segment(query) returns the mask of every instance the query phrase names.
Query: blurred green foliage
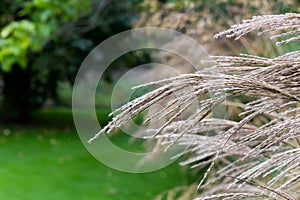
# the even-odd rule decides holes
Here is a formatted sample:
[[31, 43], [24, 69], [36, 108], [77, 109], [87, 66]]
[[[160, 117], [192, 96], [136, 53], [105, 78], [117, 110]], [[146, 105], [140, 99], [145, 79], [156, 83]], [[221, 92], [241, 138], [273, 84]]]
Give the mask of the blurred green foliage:
[[70, 21], [78, 18], [89, 10], [90, 6], [90, 1], [86, 0], [79, 0], [81, 1], [73, 0], [68, 1], [54, 0], [51, 1], [47, 0], [38, 0], [26, 1], [17, 0], [13, 1], [5, 1], [1, 3], [1, 19], [0, 23], [1, 28], [0, 37], [1, 37], [0, 44], [0, 61], [2, 70], [6, 72], [10, 70], [15, 63], [25, 68], [27, 64], [27, 54], [30, 52], [37, 52], [42, 50], [42, 49], [48, 41], [59, 34], [59, 30], [61, 26]]
[[[1, 108], [1, 120], [26, 121], [30, 115], [30, 111], [43, 105], [46, 99], [52, 99], [57, 105], [59, 101], [57, 90], [60, 82], [67, 82], [71, 85], [73, 85], [77, 70], [85, 57], [91, 50], [95, 46], [110, 36], [120, 32], [131, 28], [131, 22], [136, 18], [139, 6], [136, 1], [98, 0], [74, 0], [68, 1], [56, 0], [52, 1], [48, 0], [16, 0], [12, 1], [0, 1], [0, 76], [4, 84], [2, 93], [3, 97]], [[121, 68], [128, 65], [133, 66], [136, 61], [132, 52], [118, 62], [114, 63], [113, 67], [106, 73], [105, 79], [110, 80], [111, 72], [116, 68]]]

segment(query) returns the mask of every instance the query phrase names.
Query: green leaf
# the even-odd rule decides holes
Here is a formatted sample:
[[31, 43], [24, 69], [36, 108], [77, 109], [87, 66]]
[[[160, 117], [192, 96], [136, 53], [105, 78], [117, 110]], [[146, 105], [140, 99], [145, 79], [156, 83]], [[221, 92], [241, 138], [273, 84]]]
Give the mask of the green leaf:
[[17, 25], [17, 23], [15, 22], [14, 22], [10, 23], [10, 24], [6, 26], [2, 29], [0, 34], [1, 38], [7, 38], [13, 31]]
[[15, 62], [15, 59], [12, 57], [6, 57], [6, 59], [1, 62], [1, 67], [4, 72], [8, 72], [10, 71], [12, 66]]

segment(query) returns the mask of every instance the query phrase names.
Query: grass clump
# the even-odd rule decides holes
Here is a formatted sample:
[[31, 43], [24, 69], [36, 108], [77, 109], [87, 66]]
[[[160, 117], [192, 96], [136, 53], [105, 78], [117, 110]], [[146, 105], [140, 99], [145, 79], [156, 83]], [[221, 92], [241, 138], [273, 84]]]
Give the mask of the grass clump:
[[[169, 101], [167, 106], [150, 117], [146, 121], [168, 117], [163, 124], [154, 131], [153, 136], [157, 138], [164, 149], [175, 143], [186, 146], [187, 150], [183, 154], [191, 155], [189, 159], [180, 164], [197, 168], [208, 167], [203, 179], [198, 183], [199, 195], [196, 200], [223, 199], [279, 199], [296, 200], [300, 198], [300, 109], [300, 51], [293, 51], [274, 58], [261, 57], [254, 55], [226, 56], [211, 56], [211, 60], [202, 61], [211, 64], [211, 67], [191, 73], [143, 85], [139, 87], [150, 85], [162, 85], [156, 89], [128, 103], [117, 110], [118, 114], [98, 133], [90, 141], [95, 139], [104, 132], [108, 133], [126, 124], [129, 120], [153, 105], [176, 92], [176, 99]], [[300, 41], [300, 15], [295, 13], [286, 14], [257, 16], [233, 26], [229, 29], [216, 35], [216, 39], [222, 36], [238, 39], [250, 32], [259, 29], [261, 34], [280, 30], [278, 34], [271, 36], [271, 40], [283, 38], [275, 44], [279, 45]], [[213, 114], [220, 105], [227, 106], [227, 113], [235, 107], [239, 107], [241, 111], [239, 114], [240, 120], [234, 121], [230, 115], [225, 114], [223, 118], [216, 118]], [[200, 106], [186, 119], [179, 118], [196, 100]], [[234, 102], [236, 96], [247, 96], [250, 101], [246, 103]]]

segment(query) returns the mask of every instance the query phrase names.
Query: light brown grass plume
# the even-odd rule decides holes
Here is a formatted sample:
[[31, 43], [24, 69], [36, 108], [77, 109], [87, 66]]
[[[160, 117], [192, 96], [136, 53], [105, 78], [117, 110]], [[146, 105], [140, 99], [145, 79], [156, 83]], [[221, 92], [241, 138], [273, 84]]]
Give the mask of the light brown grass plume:
[[[175, 142], [188, 148], [182, 153], [190, 155], [189, 159], [180, 164], [189, 165], [193, 168], [209, 167], [199, 185], [199, 195], [196, 200], [223, 199], [273, 199], [300, 200], [300, 72], [300, 51], [295, 51], [273, 58], [268, 58], [249, 55], [231, 56], [212, 56], [210, 61], [202, 61], [212, 63], [211, 67], [193, 73], [181, 75], [149, 84], [162, 86], [122, 106], [110, 123], [90, 140], [96, 139], [98, 135], [105, 132], [109, 133], [113, 130], [122, 126], [131, 119], [154, 104], [177, 91], [177, 98], [169, 102], [164, 109], [152, 116], [156, 118], [170, 116], [163, 126], [155, 130], [154, 136], [159, 138], [163, 145], [171, 145]], [[256, 16], [239, 24], [233, 25], [230, 29], [217, 34], [215, 38], [224, 36], [237, 39], [244, 36], [251, 31], [258, 30], [259, 34], [275, 31], [271, 39], [276, 39], [278, 45], [293, 42], [300, 42], [300, 14], [288, 13], [289, 14]], [[227, 106], [227, 112], [234, 107], [239, 107], [241, 111], [237, 121], [229, 116], [218, 118], [213, 114], [220, 104]], [[177, 117], [190, 107], [196, 98], [200, 107], [194, 110], [193, 114], [184, 119]], [[244, 103], [237, 100], [243, 95], [249, 99]]]

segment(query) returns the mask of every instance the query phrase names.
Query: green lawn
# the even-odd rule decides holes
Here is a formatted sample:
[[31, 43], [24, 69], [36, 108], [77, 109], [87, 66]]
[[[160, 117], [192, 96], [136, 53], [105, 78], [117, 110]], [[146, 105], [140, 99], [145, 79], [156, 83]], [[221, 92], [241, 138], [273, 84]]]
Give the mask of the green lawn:
[[[173, 187], [187, 184], [191, 178], [186, 169], [180, 167], [175, 163], [166, 168], [155, 172], [144, 174], [130, 174], [117, 171], [105, 166], [91, 156], [83, 146], [72, 125], [71, 114], [70, 110], [55, 110], [47, 109], [36, 114], [37, 123], [25, 126], [15, 125], [0, 125], [0, 157], [1, 161], [0, 174], [0, 199], [7, 199], [11, 200], [28, 199], [32, 200], [37, 199], [49, 200], [58, 199], [66, 199], [79, 200], [83, 199], [116, 200], [142, 200], [153, 199], [157, 194]], [[128, 142], [124, 139], [125, 146]]]

